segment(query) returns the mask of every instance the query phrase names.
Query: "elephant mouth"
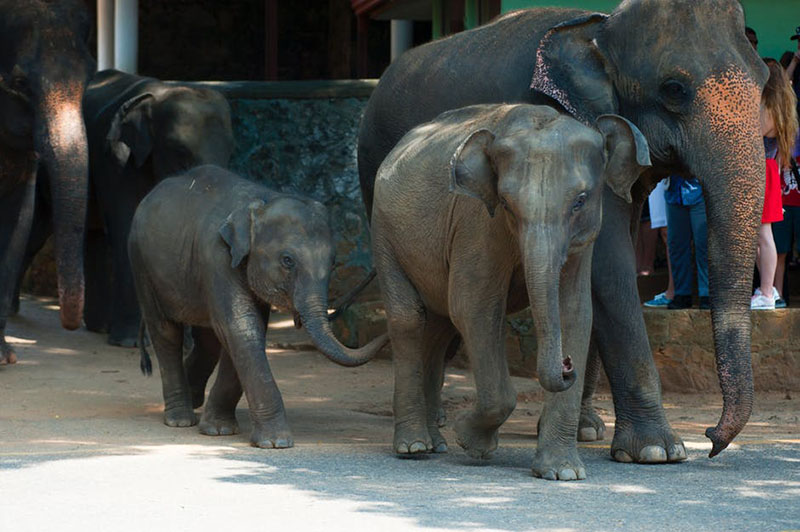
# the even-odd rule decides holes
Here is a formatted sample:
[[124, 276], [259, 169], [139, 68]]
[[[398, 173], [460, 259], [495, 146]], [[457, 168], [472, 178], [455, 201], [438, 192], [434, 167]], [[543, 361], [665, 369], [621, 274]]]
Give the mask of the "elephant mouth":
[[565, 380], [569, 377], [574, 373], [574, 369], [571, 357], [569, 356], [562, 360], [562, 376]]

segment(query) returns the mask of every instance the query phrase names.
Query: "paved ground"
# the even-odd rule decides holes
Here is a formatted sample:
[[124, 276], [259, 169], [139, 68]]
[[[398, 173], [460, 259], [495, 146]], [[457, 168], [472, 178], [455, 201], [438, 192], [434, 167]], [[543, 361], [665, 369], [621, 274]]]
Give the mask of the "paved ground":
[[[501, 433], [501, 447], [490, 461], [474, 461], [452, 446], [450, 454], [404, 461], [391, 455], [391, 364], [381, 359], [357, 369], [338, 368], [313, 351], [270, 349], [269, 356], [283, 393], [297, 445], [292, 450], [266, 451], [247, 447], [249, 424], [244, 403], [238, 413], [244, 434], [218, 438], [202, 437], [194, 428], [170, 429], [161, 423], [160, 381], [140, 376], [136, 351], [107, 347], [98, 334], [60, 331], [52, 301], [28, 299], [8, 328], [21, 362], [0, 371], [0, 532], [35, 531], [217, 530], [234, 526], [238, 529], [383, 530], [800, 530], [800, 400], [790, 394], [759, 394], [754, 418], [732, 448], [710, 461], [703, 429], [716, 421], [720, 406], [718, 394], [665, 397], [669, 418], [687, 441], [689, 461], [675, 466], [642, 466], [618, 464], [608, 459], [608, 441], [581, 447], [590, 479], [581, 482], [555, 483], [532, 478], [529, 472], [541, 395], [536, 383], [515, 379], [521, 403]], [[449, 371], [445, 391], [449, 417], [471, 402], [472, 384], [466, 372]], [[285, 319], [274, 324], [273, 345], [304, 344]], [[613, 421], [607, 395], [599, 401], [608, 424]]]

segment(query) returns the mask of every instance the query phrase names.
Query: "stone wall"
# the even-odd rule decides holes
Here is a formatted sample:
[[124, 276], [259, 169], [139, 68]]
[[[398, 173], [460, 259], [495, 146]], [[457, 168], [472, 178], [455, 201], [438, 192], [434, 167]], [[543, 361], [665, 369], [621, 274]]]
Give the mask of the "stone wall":
[[[345, 80], [321, 82], [201, 82], [185, 84], [210, 88], [223, 92], [230, 102], [236, 146], [231, 163], [232, 170], [245, 177], [282, 191], [301, 193], [321, 201], [329, 208], [336, 241], [336, 264], [331, 280], [331, 298], [335, 299], [352, 288], [371, 268], [368, 226], [359, 187], [356, 157], [356, 142], [360, 118], [375, 81]], [[35, 261], [23, 285], [23, 290], [43, 295], [56, 295], [52, 252], [48, 246]]]
[[[644, 308], [644, 316], [653, 353], [664, 391], [691, 393], [698, 392], [717, 392], [719, 388], [714, 357], [710, 312], [695, 309], [670, 311]], [[800, 391], [800, 346], [796, 340], [800, 335], [800, 309], [792, 308], [773, 311], [753, 312], [752, 356], [755, 388], [759, 391]], [[529, 312], [525, 311], [507, 318], [506, 352], [512, 374], [527, 377], [535, 377], [537, 342]], [[347, 344], [361, 345], [386, 330], [385, 314], [379, 301], [354, 305], [333, 327]], [[462, 367], [468, 364], [463, 353], [459, 353], [453, 363]], [[387, 350], [383, 356], [390, 356]], [[601, 383], [601, 388], [608, 386]]]

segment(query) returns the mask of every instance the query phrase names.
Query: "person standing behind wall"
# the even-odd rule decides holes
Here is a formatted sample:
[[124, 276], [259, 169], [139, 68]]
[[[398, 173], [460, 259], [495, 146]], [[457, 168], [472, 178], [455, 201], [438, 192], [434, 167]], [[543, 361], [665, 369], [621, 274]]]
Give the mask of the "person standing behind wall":
[[668, 225], [668, 251], [673, 277], [675, 294], [673, 300], [667, 305], [668, 309], [684, 309], [692, 307], [692, 299], [694, 275], [691, 258], [691, 245], [694, 241], [695, 259], [700, 309], [710, 309], [708, 277], [707, 242], [707, 223], [705, 206], [701, 186], [698, 180], [693, 177], [688, 179], [674, 174], [670, 179], [665, 194]]
[[[766, 217], [771, 194], [776, 194], [770, 187], [771, 179], [782, 193], [776, 197], [781, 198], [783, 210], [779, 220], [773, 221], [769, 237], [773, 238], [776, 251], [776, 262], [771, 289], [775, 308], [782, 308], [786, 306], [782, 292], [786, 258], [792, 249], [793, 241], [800, 243], [800, 191], [798, 187], [798, 172], [796, 163], [793, 157], [798, 155], [798, 128], [797, 99], [790, 83], [787, 71], [773, 59], [766, 59], [770, 72], [770, 76], [762, 94], [762, 127], [765, 137], [765, 151], [767, 159], [767, 190], [764, 212]], [[765, 293], [767, 283], [764, 279], [765, 272], [761, 272], [761, 260], [759, 256], [759, 267], [762, 277], [761, 286], [757, 289], [753, 299], [754, 305], [757, 297]], [[761, 231], [758, 238], [761, 245]], [[796, 64], [796, 57], [792, 62]]]

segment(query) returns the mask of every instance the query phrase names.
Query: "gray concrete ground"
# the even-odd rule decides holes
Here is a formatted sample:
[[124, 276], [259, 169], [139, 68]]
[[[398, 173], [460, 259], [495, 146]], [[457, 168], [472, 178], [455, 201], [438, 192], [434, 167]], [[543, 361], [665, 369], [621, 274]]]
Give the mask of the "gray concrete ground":
[[[753, 419], [733, 446], [711, 461], [706, 456], [710, 446], [702, 435], [705, 427], [714, 423], [721, 407], [718, 394], [665, 396], [668, 417], [687, 442], [689, 461], [677, 465], [641, 466], [615, 463], [609, 459], [608, 441], [580, 446], [589, 478], [579, 482], [556, 483], [532, 478], [529, 470], [542, 394], [536, 383], [516, 378], [520, 406], [501, 431], [500, 447], [491, 460], [475, 462], [459, 450], [449, 429], [444, 434], [452, 444], [449, 454], [401, 460], [391, 454], [391, 363], [382, 359], [354, 369], [338, 368], [314, 351], [273, 348], [267, 352], [285, 399], [297, 446], [288, 450], [257, 450], [246, 445], [250, 426], [244, 402], [237, 411], [243, 434], [214, 438], [200, 435], [195, 428], [171, 429], [161, 423], [160, 379], [140, 376], [137, 351], [108, 347], [99, 334], [60, 331], [52, 301], [27, 298], [20, 316], [11, 320], [8, 331], [21, 359], [16, 366], [0, 367], [0, 531], [161, 531], [240, 529], [357, 530], [591, 530], [800, 530], [800, 401], [791, 394], [759, 394]], [[445, 402], [450, 419], [471, 402], [473, 393], [469, 373], [452, 369], [446, 379]], [[279, 315], [269, 336], [273, 346], [303, 346], [306, 341]], [[599, 396], [601, 411], [612, 432], [612, 408], [607, 394]]]

